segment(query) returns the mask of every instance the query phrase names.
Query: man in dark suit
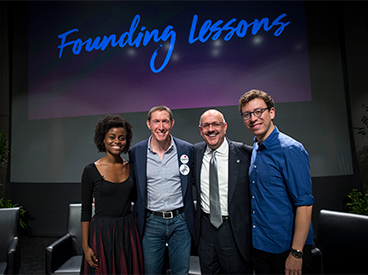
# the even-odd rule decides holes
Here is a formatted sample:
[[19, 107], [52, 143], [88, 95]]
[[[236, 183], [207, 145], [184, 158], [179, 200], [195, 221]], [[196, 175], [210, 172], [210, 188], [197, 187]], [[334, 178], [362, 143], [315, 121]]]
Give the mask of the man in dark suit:
[[211, 109], [202, 114], [199, 127], [200, 133], [204, 141], [194, 145], [195, 151], [195, 179], [197, 194], [196, 234], [199, 241], [198, 250], [202, 274], [252, 274], [251, 257], [251, 231], [248, 172], [252, 148], [241, 143], [231, 141], [225, 138], [227, 127], [223, 114], [216, 110]]
[[160, 105], [152, 108], [148, 114], [147, 126], [151, 131], [151, 137], [135, 145], [130, 152], [130, 160], [134, 166], [137, 189], [137, 201], [135, 207], [138, 231], [142, 241], [142, 247], [144, 259], [145, 274], [161, 274], [166, 244], [168, 244], [169, 259], [171, 274], [188, 274], [189, 268], [191, 245], [191, 235], [194, 235], [194, 217], [195, 213], [192, 195], [192, 177], [194, 156], [193, 145], [171, 136], [170, 131], [174, 124], [172, 112], [168, 107]]

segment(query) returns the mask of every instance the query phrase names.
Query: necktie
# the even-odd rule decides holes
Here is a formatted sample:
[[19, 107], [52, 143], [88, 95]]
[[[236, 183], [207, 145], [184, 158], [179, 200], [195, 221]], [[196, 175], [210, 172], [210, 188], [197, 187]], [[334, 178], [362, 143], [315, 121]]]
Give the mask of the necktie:
[[210, 161], [210, 215], [210, 221], [217, 229], [222, 223], [221, 208], [220, 204], [219, 193], [218, 179], [217, 168], [217, 164], [216, 157], [215, 155], [216, 151], [212, 151], [212, 157]]

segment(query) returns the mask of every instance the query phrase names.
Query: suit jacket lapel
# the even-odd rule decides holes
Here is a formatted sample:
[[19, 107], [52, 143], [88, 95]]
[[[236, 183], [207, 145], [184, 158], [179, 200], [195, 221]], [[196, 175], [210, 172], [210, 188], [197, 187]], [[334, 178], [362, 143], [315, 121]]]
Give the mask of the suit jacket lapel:
[[137, 171], [143, 171], [137, 175], [139, 185], [139, 189], [142, 197], [144, 198], [144, 202], [147, 203], [146, 183], [147, 177], [146, 178], [147, 168], [147, 157], [148, 139], [146, 143], [143, 147], [137, 148], [137, 155], [136, 159], [138, 168], [139, 170]]
[[200, 177], [201, 173], [202, 163], [203, 158], [206, 147], [206, 143], [204, 142], [203, 142], [200, 149], [196, 151], [195, 157], [196, 157], [195, 178], [196, 180], [197, 190], [200, 194], [201, 190], [201, 188], [200, 184], [201, 180]]
[[[178, 166], [180, 170], [181, 163], [180, 158], [185, 153], [182, 149], [184, 148], [178, 144], [177, 140], [173, 137], [173, 139], [175, 143], [177, 150]], [[183, 200], [185, 195], [188, 183], [187, 179], [188, 177], [183, 175], [183, 174], [179, 172], [180, 174], [181, 185]], [[189, 161], [191, 161], [190, 159]]]
[[235, 188], [237, 181], [239, 170], [240, 165], [239, 165], [241, 160], [238, 154], [238, 150], [237, 149], [232, 142], [228, 140], [229, 144], [229, 159], [228, 163], [229, 167], [228, 184], [228, 205], [230, 205], [232, 199], [234, 194]]

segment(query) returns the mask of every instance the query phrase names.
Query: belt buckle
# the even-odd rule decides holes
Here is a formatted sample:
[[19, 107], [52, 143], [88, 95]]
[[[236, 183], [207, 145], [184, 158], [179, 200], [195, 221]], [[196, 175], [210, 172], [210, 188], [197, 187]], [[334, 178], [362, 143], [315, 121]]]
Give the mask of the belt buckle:
[[173, 217], [173, 212], [171, 211], [167, 211], [169, 212], [162, 212], [162, 215], [164, 219], [172, 219]]

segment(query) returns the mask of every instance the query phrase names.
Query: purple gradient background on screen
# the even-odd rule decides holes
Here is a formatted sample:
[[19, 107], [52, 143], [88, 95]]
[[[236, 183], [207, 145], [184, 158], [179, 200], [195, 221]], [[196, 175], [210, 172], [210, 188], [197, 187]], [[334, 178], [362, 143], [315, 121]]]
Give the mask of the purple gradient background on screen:
[[[311, 95], [307, 41], [303, 3], [298, 1], [286, 2], [197, 2], [72, 2], [30, 2], [29, 51], [29, 119], [41, 119], [116, 113], [125, 113], [147, 111], [153, 106], [163, 104], [173, 109], [180, 109], [237, 105], [240, 96], [246, 91], [252, 88], [258, 88], [269, 92], [276, 102], [311, 101]], [[90, 52], [83, 51], [78, 55], [73, 54], [70, 47], [64, 48], [62, 58], [59, 58], [59, 35], [77, 27], [79, 31], [68, 36], [67, 40], [94, 38], [100, 36], [115, 34], [119, 37], [123, 33], [129, 30], [131, 22], [137, 13], [141, 16], [137, 33], [143, 25], [147, 30], [158, 29], [160, 33], [170, 24], [176, 33], [176, 40], [173, 55], [164, 70], [157, 74], [151, 71], [149, 62], [153, 53], [160, 44], [152, 41], [146, 46], [134, 47], [109, 47], [104, 51], [97, 50]], [[196, 35], [205, 20], [211, 19], [213, 23], [220, 19], [226, 22], [233, 18], [237, 19], [235, 25], [243, 19], [249, 22], [266, 17], [271, 21], [283, 13], [288, 15], [281, 21], [290, 23], [279, 37], [273, 35], [275, 28], [270, 31], [259, 31], [257, 35], [252, 35], [249, 28], [245, 38], [239, 38], [235, 34], [229, 42], [222, 39], [227, 32], [215, 41], [187, 43], [194, 13], [199, 17], [196, 30]], [[162, 61], [167, 52], [160, 50], [158, 64]]]

